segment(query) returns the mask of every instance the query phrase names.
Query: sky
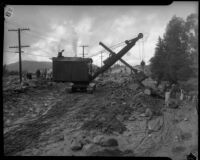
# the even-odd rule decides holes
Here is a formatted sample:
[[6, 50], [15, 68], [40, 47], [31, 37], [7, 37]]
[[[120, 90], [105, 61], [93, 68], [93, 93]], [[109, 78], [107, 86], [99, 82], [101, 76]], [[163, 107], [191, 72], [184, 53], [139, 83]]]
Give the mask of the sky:
[[122, 58], [131, 65], [138, 65], [143, 59], [148, 64], [150, 59], [154, 54], [157, 41], [159, 36], [162, 37], [165, 31], [167, 25], [171, 18], [175, 15], [184, 19], [191, 13], [198, 13], [198, 1], [179, 1], [167, 6], [136, 6], [132, 5], [128, 6], [105, 6], [97, 5], [91, 6], [47, 5], [9, 5], [5, 7], [5, 14], [10, 8], [12, 12], [11, 16], [5, 16], [4, 27], [4, 48], [3, 63], [8, 64], [16, 62], [19, 60], [19, 56], [17, 52], [19, 48], [8, 48], [11, 46], [18, 46], [18, 31], [8, 31], [8, 29], [24, 29], [28, 28], [30, 29], [21, 31], [21, 45], [28, 45], [31, 47], [23, 47], [22, 60], [47, 61], [52, 61], [51, 58], [57, 56], [58, 51], [64, 50], [63, 55], [71, 57], [77, 56], [82, 57], [83, 48], [80, 46], [85, 45], [89, 46], [84, 49], [85, 57], [90, 57], [93, 59], [93, 63], [100, 66], [101, 64], [101, 56], [100, 51], [102, 51], [102, 59], [105, 60], [109, 55], [99, 43], [102, 42], [109, 47], [120, 43], [122, 45], [117, 48], [110, 48], [117, 53], [124, 45], [124, 41], [137, 37], [138, 33], [143, 33], [144, 37], [135, 44], [135, 46]]

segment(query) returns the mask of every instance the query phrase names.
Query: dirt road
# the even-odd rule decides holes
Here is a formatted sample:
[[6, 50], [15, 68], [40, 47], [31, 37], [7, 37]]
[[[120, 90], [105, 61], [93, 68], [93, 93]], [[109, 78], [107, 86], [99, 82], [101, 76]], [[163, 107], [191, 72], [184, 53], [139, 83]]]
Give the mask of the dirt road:
[[[7, 120], [13, 110], [16, 116], [9, 123], [5, 121], [4, 126], [4, 151], [5, 155], [29, 155], [47, 156], [51, 155], [64, 156], [89, 156], [91, 155], [100, 156], [166, 156], [175, 159], [186, 159], [186, 155], [191, 152], [197, 155], [197, 131], [198, 127], [197, 122], [197, 113], [193, 104], [186, 104], [182, 107], [177, 109], [167, 109], [163, 110], [163, 100], [154, 98], [144, 94], [139, 90], [135, 90], [130, 79], [122, 77], [119, 82], [118, 79], [98, 81], [97, 89], [93, 94], [81, 93], [76, 93], [70, 94], [65, 91], [66, 84], [62, 83], [58, 84], [54, 83], [47, 87], [30, 89], [11, 98], [8, 95], [4, 96], [4, 119]], [[20, 106], [23, 108], [40, 108], [37, 113], [35, 110], [29, 113], [24, 109], [22, 114], [17, 114], [17, 110]], [[149, 117], [145, 113], [148, 107], [151, 111], [153, 116]], [[15, 101], [15, 105], [13, 107], [13, 101]]]

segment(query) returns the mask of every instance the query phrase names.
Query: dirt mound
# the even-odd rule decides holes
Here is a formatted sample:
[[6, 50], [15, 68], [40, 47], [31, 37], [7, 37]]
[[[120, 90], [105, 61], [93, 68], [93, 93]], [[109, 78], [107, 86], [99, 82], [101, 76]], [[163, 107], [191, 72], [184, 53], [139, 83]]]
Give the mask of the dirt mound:
[[101, 132], [106, 134], [110, 134], [114, 132], [123, 133], [126, 129], [125, 125], [114, 117], [113, 118], [108, 116], [104, 115], [100, 118], [96, 118], [95, 120], [90, 120], [85, 122], [81, 128], [81, 129], [92, 130], [96, 130], [101, 131]]

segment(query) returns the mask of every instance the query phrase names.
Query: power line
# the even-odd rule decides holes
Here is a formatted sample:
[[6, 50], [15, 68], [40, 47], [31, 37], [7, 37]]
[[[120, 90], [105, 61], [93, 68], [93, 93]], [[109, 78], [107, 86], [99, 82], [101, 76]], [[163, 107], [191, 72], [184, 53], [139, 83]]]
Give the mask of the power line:
[[[27, 34], [31, 34], [32, 36], [35, 36], [37, 38], [39, 37], [39, 38], [45, 39], [45, 40], [49, 38], [45, 37], [45, 35], [47, 36], [50, 36], [46, 34], [44, 35], [44, 33], [40, 33], [40, 32], [34, 29], [32, 29], [31, 32], [28, 32]], [[16, 23], [14, 20], [15, 23], [9, 21], [5, 21], [7, 24], [10, 24], [16, 27], [19, 27], [20, 25]], [[52, 41], [56, 41], [57, 42], [57, 40], [54, 40], [52, 39]], [[44, 36], [41, 36], [41, 34], [43, 34]], [[55, 37], [52, 37], [55, 38]], [[34, 33], [36, 33], [34, 34]], [[32, 34], [31, 33], [32, 33]], [[35, 35], [36, 34], [36, 35]]]
[[14, 51], [5, 50], [4, 52], [10, 53], [14, 53]]
[[13, 26], [18, 28], [19, 27], [21, 26], [15, 22], [16, 23], [14, 23], [10, 21], [6, 21], [5, 19], [5, 23], [6, 23]]
[[[31, 55], [41, 57], [52, 58], [48, 56], [38, 55], [33, 54], [22, 51], [21, 52], [22, 53], [26, 53], [23, 55]], [[18, 53], [20, 52], [9, 51], [10, 50], [6, 50], [3, 52], [14, 53]]]
[[27, 55], [31, 55], [41, 57], [50, 58], [52, 58], [48, 56], [36, 55], [30, 53], [26, 53]]
[[[26, 33], [32, 36], [32, 38], [38, 39], [38, 38], [46, 40], [48, 40], [48, 37], [46, 37], [39, 35], [34, 34], [34, 32], [28, 32], [30, 33]], [[54, 40], [56, 39], [50, 37], [51, 39], [51, 41], [58, 42], [58, 40]], [[27, 34], [26, 36], [28, 36]]]
[[[124, 45], [126, 44], [124, 42], [120, 42], [120, 43], [114, 45], [109, 47], [109, 48], [114, 49], [115, 49]], [[100, 52], [106, 52], [105, 48], [104, 50], [99, 51], [94, 54], [88, 57], [90, 57], [90, 58], [98, 55], [102, 53]]]

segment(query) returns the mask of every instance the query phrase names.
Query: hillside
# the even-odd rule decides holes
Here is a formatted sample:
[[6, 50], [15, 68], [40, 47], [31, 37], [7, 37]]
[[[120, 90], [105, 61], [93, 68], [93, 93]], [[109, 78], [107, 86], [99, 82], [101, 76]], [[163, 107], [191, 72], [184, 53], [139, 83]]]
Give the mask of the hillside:
[[[52, 66], [52, 62], [45, 62], [29, 61], [22, 61], [22, 69], [23, 71], [34, 72], [38, 69], [49, 68], [53, 67]], [[7, 69], [10, 71], [19, 71], [19, 63], [17, 62], [15, 63], [14, 63], [7, 65]]]

